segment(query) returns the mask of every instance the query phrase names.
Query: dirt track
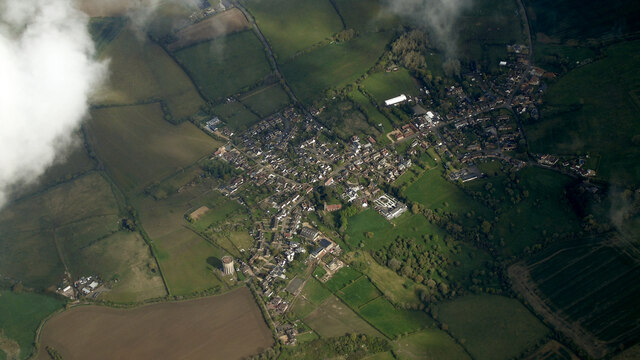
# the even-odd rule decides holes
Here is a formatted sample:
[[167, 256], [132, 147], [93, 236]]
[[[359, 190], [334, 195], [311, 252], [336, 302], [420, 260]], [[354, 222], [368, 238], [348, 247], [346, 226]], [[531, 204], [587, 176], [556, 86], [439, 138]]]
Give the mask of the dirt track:
[[50, 359], [44, 349], [48, 346], [55, 348], [66, 360], [85, 359], [239, 359], [259, 353], [273, 344], [273, 338], [263, 319], [261, 312], [247, 287], [241, 288], [225, 295], [181, 302], [156, 304], [129, 310], [116, 309], [97, 306], [81, 306], [59, 314], [47, 322], [42, 330], [40, 341], [40, 352], [37, 359]]

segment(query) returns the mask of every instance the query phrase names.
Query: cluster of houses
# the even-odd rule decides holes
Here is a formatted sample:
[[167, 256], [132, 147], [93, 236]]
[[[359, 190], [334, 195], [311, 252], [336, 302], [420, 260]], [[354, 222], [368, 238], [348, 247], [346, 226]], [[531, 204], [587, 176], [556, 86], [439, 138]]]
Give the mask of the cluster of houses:
[[57, 292], [61, 295], [73, 299], [90, 296], [93, 293], [102, 285], [102, 282], [98, 276], [92, 275], [84, 277], [86, 276], [81, 277], [72, 284], [68, 284], [68, 283], [58, 287]]

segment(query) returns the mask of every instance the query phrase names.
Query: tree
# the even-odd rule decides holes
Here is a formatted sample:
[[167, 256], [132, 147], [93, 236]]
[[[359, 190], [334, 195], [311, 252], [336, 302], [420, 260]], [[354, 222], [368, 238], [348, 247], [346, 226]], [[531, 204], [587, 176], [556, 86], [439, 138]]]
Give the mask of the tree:
[[486, 220], [482, 222], [481, 228], [484, 234], [489, 234], [491, 230], [491, 223], [490, 223]]

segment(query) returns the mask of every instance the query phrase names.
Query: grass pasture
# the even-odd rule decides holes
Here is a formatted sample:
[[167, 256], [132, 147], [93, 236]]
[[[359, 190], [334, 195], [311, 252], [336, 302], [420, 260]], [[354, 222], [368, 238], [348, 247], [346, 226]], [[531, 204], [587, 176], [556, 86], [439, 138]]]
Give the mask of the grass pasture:
[[560, 42], [570, 40], [583, 40], [602, 37], [606, 38], [635, 32], [640, 30], [640, 7], [637, 3], [620, 0], [615, 0], [605, 3], [594, 1], [587, 1], [571, 0], [559, 2], [551, 0], [537, 0], [528, 2], [528, 11], [531, 15], [533, 32], [538, 33], [537, 42], [548, 41]]
[[[140, 220], [151, 240], [171, 295], [188, 295], [224, 285], [217, 276], [220, 258], [228, 253], [221, 248], [213, 245], [188, 228], [184, 215], [192, 209], [199, 207], [206, 198], [205, 194], [207, 190], [206, 185], [174, 194], [163, 200], [154, 200], [150, 198], [139, 199], [137, 206], [140, 212]], [[214, 210], [204, 215], [214, 217], [221, 214]], [[216, 221], [212, 218], [206, 221]]]
[[153, 272], [151, 268], [155, 269], [155, 260], [151, 256], [149, 248], [138, 233], [119, 232], [86, 247], [81, 249], [78, 254], [70, 258], [77, 270], [74, 274], [97, 274], [104, 280], [109, 282], [108, 286], [111, 290], [102, 294], [100, 298], [116, 302], [136, 302], [151, 298], [161, 297], [166, 295], [163, 282], [157, 271]]
[[63, 301], [57, 298], [40, 294], [23, 292], [19, 294], [4, 290], [0, 290], [0, 350], [5, 352], [8, 359], [27, 359], [34, 349], [36, 331], [41, 321], [50, 314], [63, 307]]
[[213, 112], [221, 118], [227, 125], [231, 129], [235, 131], [241, 131], [246, 129], [260, 121], [260, 118], [246, 107], [242, 102], [232, 102], [219, 105], [213, 108]]
[[114, 180], [125, 192], [142, 190], [146, 186], [190, 165], [205, 155], [214, 151], [220, 145], [189, 122], [178, 125], [173, 125], [164, 120], [159, 104], [144, 105], [96, 109], [92, 111], [92, 118], [87, 124], [89, 139], [97, 154]]
[[65, 261], [73, 275], [81, 276], [72, 264], [77, 253], [84, 247], [118, 230], [119, 208], [108, 183], [98, 173], [91, 173], [73, 181], [56, 186], [42, 193], [21, 200], [8, 206], [0, 212], [0, 272], [5, 276], [23, 281], [26, 286], [43, 289], [56, 284], [61, 280], [65, 269]]
[[241, 31], [246, 30], [250, 28], [250, 24], [244, 16], [241, 11], [235, 8], [232, 8], [227, 11], [216, 14], [192, 25], [182, 29], [174, 35], [178, 38], [167, 46], [171, 52], [199, 43]]
[[363, 320], [346, 305], [340, 301], [337, 297], [331, 295], [314, 311], [304, 318], [304, 322], [322, 337], [326, 337], [341, 336], [347, 333], [351, 333], [364, 334], [374, 336], [379, 336], [380, 334], [376, 329]]
[[362, 83], [364, 90], [372, 96], [379, 105], [383, 105], [385, 100], [404, 94], [408, 96], [414, 96], [419, 94], [419, 90], [416, 82], [411, 76], [407, 70], [403, 69], [393, 72], [381, 72], [375, 73], [367, 77]]
[[340, 88], [355, 81], [374, 65], [383, 52], [385, 47], [391, 38], [391, 34], [387, 32], [365, 34], [346, 42], [329, 44], [303, 54], [282, 65], [281, 69], [293, 90], [302, 102], [309, 104], [323, 97], [324, 93], [327, 89]]
[[368, 321], [372, 324], [379, 330], [387, 336], [393, 338], [406, 333], [411, 333], [421, 329], [429, 327], [434, 324], [433, 320], [426, 314], [420, 311], [415, 311], [395, 308], [390, 302], [383, 297], [380, 297], [360, 308], [360, 314]]
[[530, 349], [551, 332], [521, 304], [517, 300], [499, 296], [487, 295], [473, 295], [459, 298], [439, 305], [437, 310], [439, 320], [448, 326], [449, 330], [465, 347], [475, 359], [510, 359], [517, 356]]
[[519, 203], [513, 204], [504, 184], [511, 181], [504, 175], [500, 175], [474, 181], [465, 186], [472, 191], [486, 193], [486, 185], [491, 183], [493, 191], [492, 197], [499, 200], [497, 207], [501, 210], [496, 223], [492, 231], [495, 241], [504, 241], [503, 251], [507, 254], [512, 255], [521, 254], [526, 248], [543, 242], [554, 234], [563, 235], [578, 231], [580, 227], [580, 220], [568, 203], [564, 201], [566, 188], [573, 180], [569, 177], [554, 171], [535, 167], [528, 167], [519, 172], [521, 190], [528, 192], [529, 197], [523, 197]]
[[175, 120], [183, 119], [194, 115], [204, 103], [190, 79], [173, 59], [158, 45], [143, 37], [139, 37], [132, 29], [123, 29], [113, 41], [106, 45], [100, 59], [109, 59], [109, 65], [110, 75], [108, 84], [96, 94], [91, 103], [103, 105], [125, 105], [138, 104], [156, 99], [160, 99], [164, 101]]
[[243, 0], [244, 4], [255, 18], [257, 24], [269, 42], [279, 60], [284, 61], [301, 51], [326, 40], [343, 29], [340, 18], [334, 9], [329, 0], [273, 0], [269, 1], [253, 0]]
[[375, 140], [383, 144], [389, 142], [389, 141], [385, 134], [393, 130], [393, 127], [388, 118], [379, 111], [370, 101], [367, 97], [358, 90], [354, 90], [349, 95], [350, 99], [357, 104], [361, 112], [365, 114], [370, 125], [377, 129], [380, 133]]
[[301, 293], [303, 297], [311, 302], [311, 303], [319, 305], [331, 295], [331, 292], [326, 289], [319, 281], [312, 278], [308, 280], [303, 289], [302, 293]]
[[471, 359], [461, 346], [456, 343], [447, 333], [441, 330], [433, 329], [428, 329], [403, 337], [395, 342], [396, 346], [396, 352], [401, 359], [412, 360], [469, 360]]
[[[368, 250], [377, 250], [390, 244], [399, 236], [404, 237], [413, 237], [420, 240], [423, 236], [434, 235], [443, 238], [446, 233], [438, 227], [428, 222], [424, 216], [420, 215], [404, 214], [391, 223], [382, 217], [379, 213], [372, 209], [368, 209], [360, 213], [349, 219], [349, 225], [346, 233], [349, 235], [348, 245], [355, 248], [360, 246], [361, 241], [364, 243], [363, 249]], [[373, 233], [372, 238], [367, 238], [366, 233], [369, 232]]]
[[575, 154], [588, 154], [601, 157], [597, 177], [619, 184], [638, 184], [640, 180], [640, 165], [637, 160], [640, 155], [640, 148], [636, 145], [640, 129], [638, 113], [640, 109], [640, 75], [637, 70], [640, 66], [640, 40], [616, 44], [604, 50], [606, 57], [573, 70], [550, 86], [545, 98], [546, 104], [541, 113], [541, 120], [524, 126], [531, 150], [538, 153]]
[[290, 103], [289, 97], [279, 84], [276, 84], [260, 88], [246, 95], [241, 99], [240, 99], [243, 104], [261, 117], [264, 118], [282, 109]]
[[185, 68], [207, 99], [213, 101], [235, 94], [259, 82], [272, 71], [267, 59], [262, 44], [251, 30], [247, 30], [193, 45], [175, 52], [174, 55]]
[[366, 251], [362, 253], [368, 268], [366, 272], [371, 281], [379, 290], [383, 292], [384, 296], [393, 303], [398, 304], [420, 304], [417, 294], [416, 284], [412, 281], [402, 277], [387, 267], [378, 264]]
[[456, 213], [461, 216], [473, 210], [476, 214], [485, 216], [490, 214], [487, 208], [473, 200], [462, 191], [443, 177], [443, 172], [437, 168], [424, 172], [422, 176], [415, 182], [409, 186], [404, 193], [411, 200], [422, 204], [426, 207], [434, 210], [439, 209], [443, 211]]
[[335, 0], [335, 3], [346, 24], [346, 28], [352, 28], [360, 32], [367, 31], [375, 31], [391, 29], [395, 27], [399, 24], [399, 18], [385, 8], [384, 1], [376, 0]]
[[343, 288], [357, 279], [363, 275], [350, 267], [344, 267], [334, 274], [326, 283], [326, 287], [334, 293]]
[[45, 347], [50, 346], [57, 350], [65, 359], [78, 358], [104, 359], [123, 358], [149, 359], [158, 358], [209, 358], [212, 354], [224, 358], [243, 358], [252, 356], [273, 345], [273, 337], [262, 316], [261, 312], [249, 290], [244, 287], [224, 295], [180, 302], [155, 304], [127, 310], [93, 306], [83, 306], [74, 308], [57, 315], [47, 322], [42, 330], [40, 351], [38, 359], [48, 359]]
[[356, 309], [378, 297], [382, 294], [379, 292], [367, 277], [364, 276], [337, 292], [337, 295], [346, 303], [351, 307]]

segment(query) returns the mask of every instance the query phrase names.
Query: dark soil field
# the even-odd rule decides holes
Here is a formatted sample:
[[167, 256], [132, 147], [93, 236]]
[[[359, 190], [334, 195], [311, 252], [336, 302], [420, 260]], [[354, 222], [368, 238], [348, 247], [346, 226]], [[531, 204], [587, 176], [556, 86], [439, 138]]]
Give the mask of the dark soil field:
[[65, 360], [83, 359], [238, 359], [254, 355], [273, 345], [273, 339], [248, 288], [242, 288], [225, 295], [175, 303], [156, 304], [130, 310], [125, 310], [94, 306], [83, 306], [64, 312], [48, 321], [43, 328], [40, 339], [40, 351], [38, 359], [50, 359], [44, 349], [48, 346], [52, 347], [60, 353]]

